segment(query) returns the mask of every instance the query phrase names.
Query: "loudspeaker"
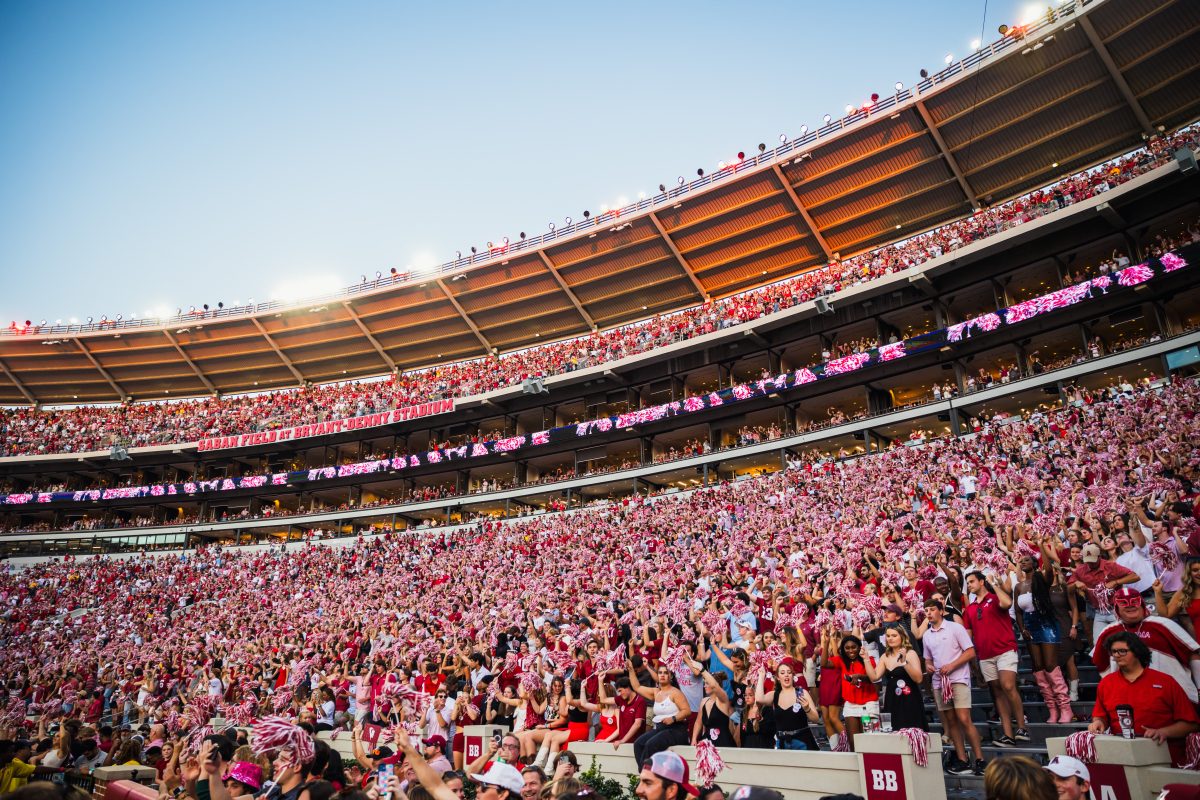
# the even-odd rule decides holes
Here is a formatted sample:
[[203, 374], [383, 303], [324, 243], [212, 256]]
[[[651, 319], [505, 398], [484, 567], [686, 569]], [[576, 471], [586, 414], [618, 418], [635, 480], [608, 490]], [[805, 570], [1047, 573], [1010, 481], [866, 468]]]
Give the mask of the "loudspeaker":
[[1180, 167], [1181, 174], [1190, 175], [1197, 172], [1197, 159], [1195, 153], [1190, 149], [1185, 147], [1175, 151], [1174, 156]]
[[827, 314], [832, 314], [834, 310], [830, 303], [823, 297], [817, 297], [814, 302], [818, 314], [822, 315]]
[[524, 394], [534, 394], [549, 393], [545, 386], [542, 378], [528, 378], [522, 381], [521, 387]]

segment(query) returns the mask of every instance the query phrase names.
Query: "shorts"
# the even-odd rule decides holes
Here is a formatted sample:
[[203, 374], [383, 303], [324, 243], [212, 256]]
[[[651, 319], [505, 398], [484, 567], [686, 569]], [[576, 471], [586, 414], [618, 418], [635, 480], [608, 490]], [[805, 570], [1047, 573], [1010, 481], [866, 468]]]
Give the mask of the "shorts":
[[452, 753], [465, 753], [465, 736], [464, 732], [456, 732], [453, 737], [452, 742]]
[[1048, 619], [1037, 611], [1024, 611], [1023, 616], [1024, 625], [1030, 634], [1032, 642], [1038, 644], [1057, 644], [1061, 639], [1061, 633], [1056, 619], [1052, 618]]
[[1018, 673], [1019, 660], [1017, 650], [1012, 650], [988, 659], [981, 659], [979, 663], [980, 671], [985, 682], [993, 682], [999, 679], [999, 671]]
[[971, 690], [969, 685], [964, 683], [953, 683], [953, 696], [950, 704], [943, 703], [941, 693], [935, 686], [933, 693], [937, 710], [941, 711], [945, 711], [951, 708], [971, 708], [972, 704], [971, 699]]
[[849, 703], [845, 703], [843, 707], [843, 719], [860, 718], [864, 716], [868, 716], [878, 718], [880, 714], [880, 710], [878, 701], [870, 701], [863, 704]]

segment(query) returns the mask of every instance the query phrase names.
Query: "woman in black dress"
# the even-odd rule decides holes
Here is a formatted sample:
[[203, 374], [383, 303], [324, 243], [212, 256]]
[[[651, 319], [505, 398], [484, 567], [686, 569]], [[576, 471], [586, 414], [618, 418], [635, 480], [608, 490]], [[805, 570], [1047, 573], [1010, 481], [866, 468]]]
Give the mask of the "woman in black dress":
[[691, 736], [691, 743], [694, 747], [702, 740], [707, 740], [717, 747], [737, 747], [738, 742], [734, 735], [731, 720], [735, 710], [730, 698], [724, 687], [728, 676], [725, 672], [711, 673], [695, 660], [685, 657], [689, 665], [694, 669], [701, 669], [700, 673], [705, 687], [705, 695], [694, 723]]
[[923, 676], [921, 660], [915, 652], [905, 630], [899, 626], [885, 629], [883, 640], [886, 652], [874, 663], [867, 662], [868, 673], [873, 681], [884, 681], [880, 706], [881, 712], [891, 714], [891, 726], [893, 730], [908, 728], [928, 729], [921, 686]]

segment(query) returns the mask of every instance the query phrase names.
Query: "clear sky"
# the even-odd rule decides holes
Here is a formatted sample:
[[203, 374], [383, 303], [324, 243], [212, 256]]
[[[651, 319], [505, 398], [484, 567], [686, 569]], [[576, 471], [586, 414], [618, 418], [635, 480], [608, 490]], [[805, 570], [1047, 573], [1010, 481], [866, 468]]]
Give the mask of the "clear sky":
[[126, 314], [278, 296], [299, 281], [349, 285], [364, 273], [452, 259], [455, 250], [546, 229], [547, 223], [626, 200], [768, 142], [879, 93], [915, 83], [920, 69], [940, 70], [945, 54], [964, 56], [980, 33], [990, 42], [1000, 22], [1015, 22], [1029, 3], [991, 0], [984, 22], [984, 0], [770, 2], [426, 3], [290, 0], [171, 2], [5, 0], [0, 15], [0, 322]]

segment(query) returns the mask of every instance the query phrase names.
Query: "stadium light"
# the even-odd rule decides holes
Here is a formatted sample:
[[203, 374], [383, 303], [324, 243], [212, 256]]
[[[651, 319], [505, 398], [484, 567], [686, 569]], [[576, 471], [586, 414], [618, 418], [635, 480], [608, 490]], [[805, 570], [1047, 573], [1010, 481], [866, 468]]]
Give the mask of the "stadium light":
[[510, 241], [509, 237], [505, 236], [502, 241], [505, 246], [509, 245]]
[[927, 79], [929, 76], [928, 69], [922, 68], [919, 72], [920, 77], [923, 79]]
[[981, 40], [977, 38], [972, 40], [971, 44], [971, 48], [973, 51], [977, 51], [981, 49]]
[[572, 217], [568, 216], [566, 217], [565, 218], [565, 224], [569, 227], [572, 223], [573, 222]]
[[643, 191], [639, 191], [638, 194], [638, 199], [641, 200], [645, 199], [646, 195], [647, 194]]
[[808, 128], [807, 125], [802, 125], [800, 129], [801, 136], [803, 136], [808, 132]]
[[471, 246], [470, 250], [471, 250], [472, 255], [475, 255], [477, 253], [477, 249], [475, 246]]
[[522, 230], [519, 234], [519, 237], [523, 242], [526, 238], [526, 233]]
[[677, 180], [679, 185], [682, 186], [686, 183], [684, 176], [679, 176]]
[[1006, 36], [1012, 29], [1006, 24], [1001, 24], [998, 28], [998, 33], [1002, 36]]
[[903, 83], [898, 81], [895, 84], [895, 88], [898, 93], [902, 91], [903, 89]]
[[848, 115], [853, 114], [855, 109], [853, 105], [847, 104], [845, 107], [845, 113]]
[[658, 188], [660, 192], [665, 192], [666, 190], [665, 184], [660, 183]]
[[766, 149], [766, 147], [765, 143], [759, 143], [758, 148], [760, 153], [764, 153]]
[[726, 165], [725, 161], [722, 160], [718, 162], [718, 169], [721, 170], [725, 169]]
[[950, 65], [954, 61], [954, 57], [952, 53], [947, 53], [943, 60], [945, 64]]
[[873, 104], [879, 101], [879, 93], [872, 93], [870, 97], [870, 102]]
[[830, 124], [832, 118], [830, 114], [826, 114], [823, 116], [823, 120], [826, 125]]
[[779, 136], [779, 140], [780, 142], [786, 144], [788, 140], [788, 139], [787, 135], [785, 133], [781, 133]]
[[697, 171], [697, 176], [702, 178], [704, 174], [704, 170], [702, 168], [698, 168]]
[[585, 209], [583, 212], [583, 217], [585, 220], [590, 218], [590, 211]]
[[555, 230], [556, 226], [554, 222], [549, 222], [548, 225], [548, 229], [552, 232]]

